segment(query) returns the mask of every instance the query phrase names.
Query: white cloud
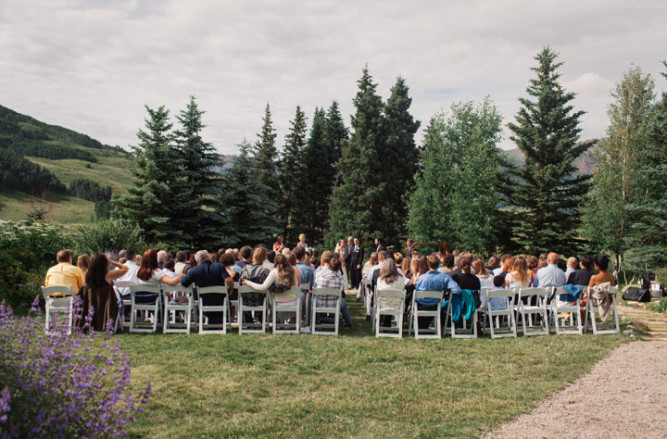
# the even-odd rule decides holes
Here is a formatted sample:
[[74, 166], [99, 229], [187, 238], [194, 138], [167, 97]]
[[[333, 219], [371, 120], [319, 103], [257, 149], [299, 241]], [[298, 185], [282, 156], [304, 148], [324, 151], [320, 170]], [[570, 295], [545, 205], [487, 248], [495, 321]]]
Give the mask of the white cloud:
[[456, 101], [479, 100], [490, 94], [508, 123], [519, 108], [518, 98], [525, 95], [536, 53], [546, 44], [560, 53], [564, 87], [578, 93], [575, 106], [588, 112], [582, 121], [583, 138], [599, 137], [605, 128], [609, 92], [632, 62], [653, 75], [660, 71], [667, 34], [662, 20], [667, 10], [665, 2], [592, 1], [536, 2], [526, 1], [423, 1], [416, 3], [396, 1], [261, 2], [168, 0], [164, 1], [9, 0], [0, 4], [0, 61], [1, 104], [43, 120], [76, 129], [109, 144], [132, 145], [145, 116], [144, 104], [154, 107], [164, 104], [174, 112], [184, 108], [190, 95], [197, 96], [208, 126], [204, 135], [223, 152], [232, 152], [244, 136], [253, 141], [260, 127], [265, 104], [270, 101], [281, 144], [297, 104], [311, 117], [316, 106], [325, 106], [338, 99], [343, 112], [350, 115], [357, 81], [366, 62], [378, 85], [378, 90], [386, 99], [397, 76], [403, 76], [411, 90], [413, 114], [425, 125], [434, 113]]

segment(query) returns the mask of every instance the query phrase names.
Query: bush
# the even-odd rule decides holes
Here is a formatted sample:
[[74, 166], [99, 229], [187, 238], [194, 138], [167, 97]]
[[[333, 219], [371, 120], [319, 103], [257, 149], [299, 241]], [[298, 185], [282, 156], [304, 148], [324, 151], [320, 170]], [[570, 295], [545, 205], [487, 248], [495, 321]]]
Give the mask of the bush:
[[130, 379], [130, 366], [125, 353], [120, 351], [118, 342], [110, 346], [106, 337], [99, 352], [92, 347], [93, 337], [77, 330], [71, 337], [67, 335], [65, 328], [52, 325], [49, 335], [44, 334], [36, 298], [30, 315], [22, 318], [16, 317], [3, 301], [0, 305], [0, 381], [4, 387], [0, 394], [0, 438], [44, 437], [63, 438], [77, 437], [100, 438], [126, 436], [125, 427], [128, 422], [135, 422], [134, 413], [142, 411], [141, 405], [146, 403], [150, 394], [150, 382], [142, 394], [135, 399], [127, 389]]
[[105, 220], [94, 224], [78, 227], [75, 239], [75, 247], [79, 252], [91, 254], [98, 252], [131, 248], [138, 252], [146, 246], [141, 236], [141, 230], [135, 225], [129, 222], [121, 220]]

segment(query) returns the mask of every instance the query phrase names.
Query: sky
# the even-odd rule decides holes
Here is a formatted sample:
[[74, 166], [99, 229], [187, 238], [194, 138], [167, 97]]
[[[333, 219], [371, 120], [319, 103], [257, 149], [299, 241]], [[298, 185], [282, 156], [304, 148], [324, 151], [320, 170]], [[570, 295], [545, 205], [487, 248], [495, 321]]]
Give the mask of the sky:
[[[405, 78], [413, 100], [410, 111], [423, 125], [415, 140], [421, 144], [424, 129], [432, 116], [458, 102], [480, 102], [488, 95], [502, 113], [504, 125], [512, 121], [531, 78], [536, 54], [547, 45], [559, 54], [562, 86], [578, 95], [573, 102], [575, 110], [587, 111], [581, 119], [582, 139], [600, 138], [608, 125], [607, 109], [612, 100], [611, 91], [633, 64], [654, 77], [657, 92], [667, 89], [667, 81], [659, 75], [667, 58], [667, 2], [663, 0], [622, 1], [618, 0], [508, 1], [477, 0], [419, 1], [294, 1], [160, 0], [1, 0], [0, 5], [0, 104], [44, 122], [69, 128], [109, 144], [128, 148], [137, 144], [137, 131], [145, 125], [146, 107], [166, 106], [173, 116], [185, 108], [191, 95], [195, 96], [201, 110], [205, 110], [203, 138], [223, 154], [235, 154], [244, 138], [254, 143], [261, 128], [265, 105], [269, 103], [280, 149], [299, 104], [311, 123], [315, 107], [326, 107], [338, 100], [348, 128], [358, 81], [366, 65], [378, 86], [378, 93], [386, 100], [397, 77]], [[506, 127], [500, 147], [514, 148]]]

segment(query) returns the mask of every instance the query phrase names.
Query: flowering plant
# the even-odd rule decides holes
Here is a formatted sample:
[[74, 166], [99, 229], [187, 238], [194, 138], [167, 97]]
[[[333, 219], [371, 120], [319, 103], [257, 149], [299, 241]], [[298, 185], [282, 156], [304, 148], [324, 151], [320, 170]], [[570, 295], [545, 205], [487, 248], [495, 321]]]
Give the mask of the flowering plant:
[[[125, 427], [128, 422], [136, 422], [134, 414], [142, 411], [141, 405], [147, 402], [151, 392], [150, 382], [140, 395], [133, 397], [127, 388], [130, 381], [130, 366], [125, 353], [120, 351], [119, 342], [110, 345], [107, 334], [100, 349], [94, 345], [94, 336], [76, 329], [71, 336], [67, 336], [67, 329], [54, 319], [49, 330], [45, 334], [36, 297], [29, 315], [21, 318], [15, 316], [10, 308], [4, 302], [0, 303], [0, 438], [37, 437], [70, 438], [101, 438], [126, 436]], [[88, 325], [91, 319], [89, 315], [86, 319]]]

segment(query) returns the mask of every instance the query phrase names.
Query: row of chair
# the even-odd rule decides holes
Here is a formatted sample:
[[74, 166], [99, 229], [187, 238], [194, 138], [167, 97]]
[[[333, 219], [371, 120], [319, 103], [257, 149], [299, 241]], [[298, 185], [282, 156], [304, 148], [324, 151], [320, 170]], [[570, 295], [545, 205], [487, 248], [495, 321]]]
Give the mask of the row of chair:
[[[617, 287], [610, 287], [610, 299], [611, 323], [605, 323], [600, 320], [601, 308], [592, 300], [587, 300], [585, 309], [583, 325], [580, 311], [582, 296], [571, 297], [568, 291], [561, 287], [536, 288], [481, 289], [480, 294], [486, 297], [486, 304], [478, 310], [465, 306], [454, 308], [454, 295], [445, 303], [444, 326], [442, 322], [443, 293], [439, 291], [415, 291], [412, 298], [407, 332], [414, 333], [415, 338], [441, 338], [443, 326], [445, 335], [449, 334], [454, 338], [477, 338], [478, 319], [480, 315], [484, 320], [482, 327], [489, 330], [491, 338], [517, 337], [517, 320], [520, 320], [524, 336], [550, 335], [550, 320], [557, 335], [570, 334], [584, 334], [590, 325], [594, 334], [611, 334], [620, 332], [618, 313], [616, 305], [618, 292]], [[402, 337], [405, 291], [389, 290], [374, 291], [373, 324], [376, 337]], [[433, 309], [420, 309], [416, 301], [420, 299], [435, 299], [438, 305]], [[393, 298], [402, 299], [401, 305], [382, 309], [382, 298]], [[471, 303], [474, 298], [465, 296], [474, 293], [464, 289], [457, 299], [465, 303]], [[396, 325], [385, 326], [381, 324], [382, 316], [390, 316]], [[433, 321], [427, 328], [419, 328], [419, 317]], [[466, 313], [466, 317], [460, 316], [461, 307]]]

